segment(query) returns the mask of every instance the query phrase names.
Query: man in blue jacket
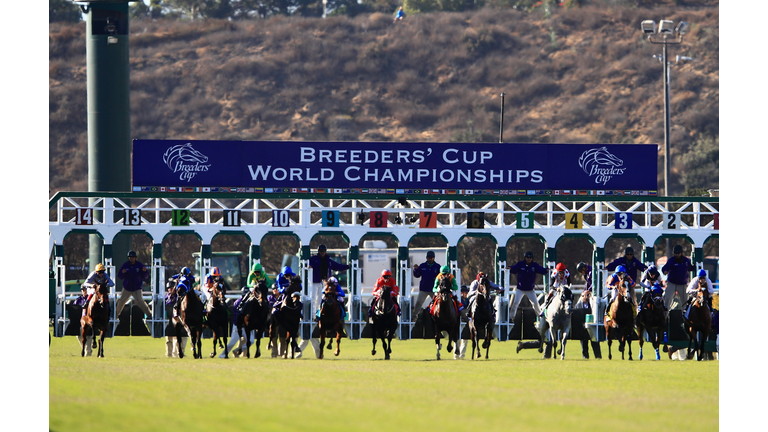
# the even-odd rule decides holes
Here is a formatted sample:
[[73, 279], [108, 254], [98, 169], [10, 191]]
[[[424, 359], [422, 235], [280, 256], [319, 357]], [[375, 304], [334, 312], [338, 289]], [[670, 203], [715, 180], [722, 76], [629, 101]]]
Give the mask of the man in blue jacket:
[[690, 272], [696, 270], [689, 258], [682, 256], [683, 250], [681, 245], [675, 245], [673, 249], [673, 255], [662, 268], [662, 273], [667, 276], [666, 287], [664, 293], [664, 303], [666, 310], [670, 310], [675, 294], [677, 294], [679, 298], [678, 304], [681, 308], [687, 297], [686, 290], [690, 277]]
[[311, 257], [309, 261], [309, 267], [313, 269], [313, 273], [311, 291], [311, 303], [313, 311], [319, 309], [324, 287], [322, 281], [327, 280], [331, 277], [333, 271], [341, 271], [348, 270], [351, 266], [338, 263], [331, 259], [327, 254], [327, 248], [324, 244], [320, 244], [317, 250], [317, 254]]
[[517, 275], [518, 284], [515, 290], [515, 297], [511, 308], [510, 323], [510, 328], [514, 327], [514, 322], [518, 306], [524, 295], [527, 296], [532, 304], [537, 316], [541, 313], [537, 298], [534, 290], [536, 283], [537, 275], [544, 275], [548, 273], [548, 270], [533, 261], [533, 253], [529, 251], [524, 254], [524, 260], [519, 262], [510, 268], [510, 272]]
[[645, 271], [647, 266], [634, 257], [634, 251], [632, 247], [627, 247], [625, 250], [625, 255], [613, 261], [605, 267], [606, 270], [613, 271], [620, 265], [624, 266], [627, 274], [631, 277], [633, 281], [639, 281], [637, 274], [638, 270]]
[[128, 252], [128, 261], [123, 264], [117, 275], [123, 282], [123, 289], [116, 306], [116, 313], [118, 317], [129, 298], [133, 298], [135, 304], [144, 312], [147, 317], [151, 318], [151, 313], [147, 305], [142, 296], [142, 285], [149, 277], [149, 272], [145, 266], [137, 260], [137, 253], [132, 250]]
[[416, 300], [412, 306], [411, 320], [415, 321], [417, 314], [427, 297], [429, 297], [431, 301], [434, 297], [433, 287], [436, 276], [440, 273], [441, 265], [435, 262], [435, 253], [432, 251], [428, 251], [426, 255], [427, 261], [419, 265], [414, 264], [413, 271], [413, 277], [421, 278], [419, 286], [419, 293]]

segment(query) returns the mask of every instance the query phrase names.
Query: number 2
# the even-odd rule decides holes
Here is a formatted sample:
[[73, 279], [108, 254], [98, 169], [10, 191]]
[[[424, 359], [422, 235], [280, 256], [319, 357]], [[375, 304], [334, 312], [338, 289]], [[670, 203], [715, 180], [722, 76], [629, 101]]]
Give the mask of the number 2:
[[671, 230], [677, 229], [677, 217], [676, 213], [666, 213], [665, 216], [665, 228]]

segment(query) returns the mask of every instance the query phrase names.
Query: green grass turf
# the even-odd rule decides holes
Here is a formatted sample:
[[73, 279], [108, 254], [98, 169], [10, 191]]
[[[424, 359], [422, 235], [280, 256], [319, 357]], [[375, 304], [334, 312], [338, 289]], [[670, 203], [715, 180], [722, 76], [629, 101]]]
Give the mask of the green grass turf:
[[304, 358], [293, 360], [262, 358], [210, 359], [211, 339], [203, 340], [203, 360], [165, 358], [165, 340], [146, 337], [118, 337], [105, 340], [105, 358], [81, 357], [76, 337], [53, 338], [49, 351], [49, 426], [52, 431], [196, 431], [243, 430], [270, 431], [516, 431], [612, 431], [717, 430], [719, 414], [719, 362], [671, 361], [664, 352], [661, 361], [655, 361], [652, 347], [646, 344], [645, 359], [637, 362], [638, 346], [633, 344], [635, 361], [622, 361], [614, 343], [614, 360], [607, 360], [607, 343], [602, 344], [604, 360], [582, 360], [580, 343], [569, 341], [566, 361], [542, 359], [536, 349], [515, 353], [516, 342], [493, 342], [488, 360], [453, 360], [443, 346], [443, 360], [435, 361], [435, 343], [429, 340], [393, 341], [392, 361], [384, 361], [379, 342], [376, 356], [371, 356], [371, 340], [342, 340], [340, 357], [328, 353], [325, 360], [315, 359], [310, 346]]

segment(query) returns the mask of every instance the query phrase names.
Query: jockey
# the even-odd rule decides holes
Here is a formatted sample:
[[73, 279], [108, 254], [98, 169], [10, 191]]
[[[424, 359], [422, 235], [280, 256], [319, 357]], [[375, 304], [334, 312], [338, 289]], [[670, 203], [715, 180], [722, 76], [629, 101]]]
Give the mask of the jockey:
[[176, 279], [180, 282], [184, 282], [184, 285], [190, 287], [194, 285], [195, 281], [195, 277], [191, 273], [190, 269], [186, 267], [183, 267], [179, 274], [173, 275], [170, 279], [175, 281]]
[[[616, 269], [615, 273], [609, 276], [606, 282], [606, 287], [612, 290], [611, 299], [606, 307], [605, 314], [609, 316], [611, 305], [618, 295], [618, 288], [622, 282], [626, 282], [629, 288], [633, 288], [635, 284], [634, 280], [626, 273], [626, 268], [622, 265], [618, 265]], [[635, 299], [631, 297], [631, 300], [634, 304]], [[632, 310], [636, 312], [636, 307]]]
[[[479, 272], [476, 277], [476, 280], [471, 283], [468, 289], [468, 299], [465, 306], [462, 301], [462, 305], [459, 310], [462, 310], [466, 305], [468, 312], [471, 311], [471, 307], [475, 300], [478, 292], [479, 285], [485, 281], [487, 281], [491, 289], [499, 292], [503, 292], [503, 288], [489, 280], [486, 274], [482, 272]], [[491, 307], [492, 313], [495, 321], [496, 312], [492, 305]], [[469, 312], [468, 313], [468, 317], [472, 318], [471, 317]], [[486, 295], [490, 295], [489, 291]]]
[[[457, 314], [458, 315], [460, 311], [460, 303], [455, 293], [459, 288], [455, 278], [451, 273], [449, 265], [445, 265], [441, 267], [440, 272], [435, 279], [433, 290], [434, 293], [439, 293], [440, 289], [440, 285], [442, 280], [447, 278], [449, 282], [451, 287], [452, 292], [452, 299], [456, 308]], [[432, 311], [432, 307], [436, 304], [438, 297], [436, 294], [433, 298], [432, 304], [430, 306], [430, 312]]]
[[645, 288], [645, 291], [649, 291], [656, 284], [663, 286], [663, 282], [660, 278], [661, 274], [660, 273], [655, 265], [651, 265], [643, 274], [641, 280], [638, 284]]
[[296, 277], [292, 270], [289, 266], [285, 266], [277, 277], [276, 280], [277, 286], [280, 293], [283, 294], [290, 284], [290, 277]]
[[264, 280], [267, 287], [271, 286], [272, 282], [267, 274], [263, 270], [263, 266], [259, 263], [254, 263], [251, 271], [248, 276], [247, 282], [247, 286], [253, 291], [260, 281]]
[[81, 288], [86, 288], [87, 296], [83, 310], [83, 316], [85, 316], [87, 306], [95, 292], [95, 285], [106, 283], [108, 287], [113, 287], [115, 284], [105, 272], [106, 270], [105, 266], [100, 262], [96, 267], [94, 272], [89, 275], [81, 286]]
[[388, 286], [392, 288], [390, 294], [398, 315], [400, 315], [400, 310], [397, 298], [399, 295], [399, 287], [397, 286], [390, 270], [386, 269], [381, 272], [381, 277], [377, 279], [374, 286], [372, 295], [373, 295], [369, 312], [369, 317], [373, 315], [375, 306], [381, 295], [384, 286]]
[[570, 278], [570, 274], [566, 267], [566, 265], [562, 263], [558, 263], [555, 268], [551, 276], [550, 289], [546, 300], [539, 315], [541, 317], [545, 317], [546, 309], [554, 297], [555, 292], [557, 292], [560, 287], [566, 287], [571, 285]]
[[[344, 299], [346, 294], [340, 286], [338, 281], [336, 277], [330, 276], [326, 281], [326, 285], [332, 289], [336, 291], [337, 301], [340, 307], [341, 312], [340, 316], [340, 320], [343, 325], [346, 314], [346, 310], [344, 307]], [[318, 322], [320, 317], [320, 312], [325, 299], [324, 294], [321, 300], [320, 305], [317, 310], [316, 316]]]
[[688, 318], [689, 312], [697, 293], [700, 288], [706, 289], [708, 293], [707, 301], [710, 311], [712, 311], [712, 296], [714, 293], [713, 285], [711, 281], [707, 276], [706, 270], [702, 269], [698, 273], [696, 279], [691, 280], [686, 290], [686, 294], [689, 296], [687, 301], [683, 307], [685, 311], [685, 318]]

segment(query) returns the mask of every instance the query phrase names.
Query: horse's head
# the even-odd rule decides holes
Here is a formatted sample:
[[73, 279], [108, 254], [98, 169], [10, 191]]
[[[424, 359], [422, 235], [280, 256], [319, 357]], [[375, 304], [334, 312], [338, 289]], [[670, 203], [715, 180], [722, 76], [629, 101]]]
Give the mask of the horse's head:
[[702, 307], [707, 306], [707, 300], [709, 296], [709, 293], [707, 288], [706, 287], [702, 287], [700, 286], [697, 292], [696, 298], [695, 302], [698, 307]]
[[570, 314], [572, 310], [573, 296], [571, 289], [566, 286], [562, 286], [564, 287], [560, 287], [560, 299], [563, 306], [566, 312], [566, 313]]

